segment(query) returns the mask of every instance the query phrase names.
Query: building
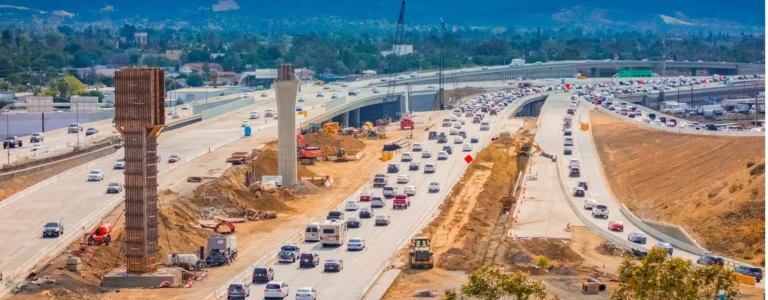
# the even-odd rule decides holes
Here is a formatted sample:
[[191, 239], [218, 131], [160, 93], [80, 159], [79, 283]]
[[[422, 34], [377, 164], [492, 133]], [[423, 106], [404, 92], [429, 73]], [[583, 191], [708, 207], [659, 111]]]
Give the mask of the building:
[[145, 32], [137, 32], [134, 34], [134, 38], [135, 42], [142, 46], [147, 44], [147, 40], [148, 34]]
[[381, 51], [382, 56], [387, 56], [396, 52], [396, 48], [398, 51], [397, 55], [400, 56], [407, 55], [413, 53], [413, 45], [393, 45], [391, 51]]
[[238, 83], [239, 78], [235, 72], [218, 72], [217, 84], [219, 85], [223, 85], [232, 86], [239, 84]]
[[303, 68], [301, 69], [297, 69], [296, 68], [295, 73], [299, 78], [300, 80], [304, 81], [313, 80], [315, 76], [315, 72], [309, 69]]
[[165, 53], [165, 57], [169, 60], [175, 61], [179, 61], [181, 57], [182, 53], [182, 51], [180, 50], [166, 50]]

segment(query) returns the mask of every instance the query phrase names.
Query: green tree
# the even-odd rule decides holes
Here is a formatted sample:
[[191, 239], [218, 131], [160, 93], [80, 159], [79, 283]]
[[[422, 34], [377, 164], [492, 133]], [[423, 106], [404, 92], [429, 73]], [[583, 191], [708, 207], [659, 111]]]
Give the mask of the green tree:
[[210, 80], [212, 83], [214, 88], [217, 88], [218, 84], [217, 79], [218, 81], [218, 72], [214, 70], [212, 70], [209, 76]]
[[184, 105], [184, 101], [183, 100], [179, 98], [179, 99], [176, 100], [175, 104], [176, 106], [183, 105]]
[[190, 87], [198, 87], [203, 85], [204, 84], [204, 80], [199, 74], [195, 73], [190, 73], [186, 79], [186, 85]]
[[498, 267], [494, 265], [487, 265], [472, 272], [469, 277], [469, 282], [461, 287], [462, 294], [472, 297], [474, 297], [485, 300], [495, 300], [500, 298], [506, 294], [502, 286], [504, 279], [504, 275]]
[[103, 102], [104, 96], [103, 92], [94, 90], [92, 91], [78, 93], [79, 96], [86, 96], [97, 97], [99, 103]]
[[67, 98], [69, 91], [70, 87], [67, 81], [62, 79], [60, 79], [56, 81], [56, 89], [58, 90], [60, 98]]
[[210, 66], [206, 61], [202, 66], [202, 71], [206, 81], [210, 80], [211, 70]]
[[547, 299], [546, 285], [540, 281], [531, 280], [529, 276], [525, 273], [518, 271], [511, 274], [505, 274], [502, 281], [501, 286], [502, 290], [508, 295], [512, 296], [516, 299], [521, 300], [526, 300], [532, 297], [535, 299]]
[[719, 290], [724, 290], [726, 294], [726, 300], [738, 295], [738, 283], [732, 275], [732, 271], [717, 265], [712, 265], [698, 268], [693, 266], [692, 262], [678, 257], [670, 258], [665, 249], [654, 248], [649, 251], [647, 256], [638, 262], [631, 256], [627, 256], [619, 267], [618, 272], [620, 284], [617, 290], [611, 295], [611, 299], [617, 300], [642, 299], [713, 299]]
[[518, 271], [511, 273], [504, 273], [495, 265], [486, 265], [472, 272], [469, 277], [469, 282], [463, 285], [459, 294], [452, 290], [446, 292], [444, 299], [448, 300], [465, 299], [465, 297], [476, 298], [486, 300], [494, 300], [509, 297], [516, 300], [543, 299], [547, 299], [546, 285], [540, 281], [533, 280], [525, 273]]
[[68, 86], [68, 90], [69, 94], [73, 95], [77, 95], [83, 93], [85, 89], [85, 85], [78, 79], [74, 76], [70, 75], [65, 75], [64, 78]]

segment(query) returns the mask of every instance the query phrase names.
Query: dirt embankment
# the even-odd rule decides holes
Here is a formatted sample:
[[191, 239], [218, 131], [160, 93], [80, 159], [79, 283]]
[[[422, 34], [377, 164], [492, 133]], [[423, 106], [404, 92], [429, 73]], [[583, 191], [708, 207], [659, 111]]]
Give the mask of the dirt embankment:
[[679, 134], [647, 129], [617, 119], [599, 112], [592, 112], [591, 117], [594, 138], [607, 179], [618, 200], [624, 203], [639, 217], [666, 222], [682, 226], [705, 248], [748, 262], [764, 265], [765, 207], [765, 141], [763, 137], [727, 137]]
[[460, 100], [470, 96], [482, 93], [486, 91], [486, 90], [482, 88], [466, 87], [461, 88], [448, 90], [446, 92], [445, 98], [450, 100], [450, 105], [457, 105], [460, 101]]
[[318, 131], [318, 132], [306, 134], [305, 139], [308, 146], [314, 146], [319, 147], [324, 155], [333, 155], [336, 153], [336, 149], [343, 148], [349, 153], [356, 153], [362, 151], [366, 144], [352, 136], [346, 135], [330, 134], [323, 131]]

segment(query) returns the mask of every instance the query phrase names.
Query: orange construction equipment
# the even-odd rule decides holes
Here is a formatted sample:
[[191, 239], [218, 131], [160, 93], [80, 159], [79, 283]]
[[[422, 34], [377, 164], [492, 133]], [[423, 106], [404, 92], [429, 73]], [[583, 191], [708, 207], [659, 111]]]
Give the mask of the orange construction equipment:
[[89, 246], [93, 245], [97, 245], [104, 244], [108, 246], [111, 242], [111, 236], [110, 234], [113, 228], [111, 224], [107, 222], [102, 224], [88, 236], [88, 240], [87, 242]]
[[[230, 234], [235, 233], [235, 228], [234, 224], [228, 221], [221, 220], [214, 228], [214, 232], [222, 234]], [[228, 230], [227, 232], [220, 232], [219, 229], [222, 226], [226, 226]]]
[[300, 133], [296, 133], [297, 145], [297, 154], [300, 162], [303, 164], [313, 165], [316, 161], [317, 158], [322, 156], [322, 153], [319, 147], [308, 147], [306, 143], [305, 137]]

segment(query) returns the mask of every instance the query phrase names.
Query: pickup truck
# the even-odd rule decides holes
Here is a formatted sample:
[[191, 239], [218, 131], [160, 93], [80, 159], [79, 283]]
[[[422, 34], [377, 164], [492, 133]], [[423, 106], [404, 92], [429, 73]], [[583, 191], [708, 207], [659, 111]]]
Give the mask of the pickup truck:
[[404, 194], [397, 194], [394, 199], [393, 202], [393, 208], [400, 208], [407, 209], [410, 205], [410, 201], [408, 196]]
[[44, 137], [42, 133], [36, 133], [31, 136], [30, 137], [30, 143], [39, 143], [44, 141]]
[[3, 142], [3, 147], [4, 149], [11, 148], [22, 147], [23, 143], [21, 139], [20, 139], [16, 136], [8, 136]]
[[75, 133], [82, 132], [83, 130], [83, 126], [78, 123], [73, 123], [68, 126], [68, 133]]

